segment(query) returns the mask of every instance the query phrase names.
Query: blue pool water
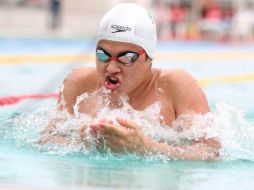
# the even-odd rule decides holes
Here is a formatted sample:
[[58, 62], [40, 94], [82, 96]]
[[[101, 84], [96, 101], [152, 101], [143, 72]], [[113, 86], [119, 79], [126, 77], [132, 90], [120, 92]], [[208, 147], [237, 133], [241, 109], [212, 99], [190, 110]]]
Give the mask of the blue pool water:
[[[173, 43], [160, 43], [158, 49], [161, 54], [168, 52], [173, 56], [163, 59], [159, 56], [154, 62], [154, 67], [167, 68], [185, 68], [200, 81], [207, 79], [212, 82], [203, 86], [212, 110], [213, 116], [215, 121], [214, 128], [223, 139], [223, 160], [218, 162], [194, 161], [173, 161], [158, 157], [141, 157], [133, 155], [120, 155], [102, 154], [94, 152], [84, 152], [75, 147], [67, 149], [50, 147], [45, 149], [33, 142], [39, 135], [39, 128], [45, 124], [45, 118], [55, 106], [56, 99], [32, 100], [26, 100], [14, 105], [0, 107], [0, 188], [11, 185], [11, 187], [26, 187], [50, 189], [60, 188], [67, 189], [82, 189], [86, 188], [95, 189], [172, 189], [184, 190], [203, 189], [233, 189], [254, 189], [254, 107], [253, 94], [254, 96], [253, 80], [244, 78], [244, 76], [254, 72], [252, 51], [253, 53], [254, 46], [237, 46], [207, 43], [191, 43], [177, 42]], [[48, 93], [57, 92], [65, 76], [71, 69], [81, 66], [93, 66], [92, 60], [82, 63], [74, 59], [73, 60], [60, 63], [27, 62], [16, 64], [0, 64], [0, 96], [7, 96], [38, 93]], [[81, 39], [74, 40], [62, 39], [16, 39], [0, 38], [0, 56], [25, 55], [29, 54], [44, 55], [93, 53], [94, 41]], [[199, 56], [209, 53], [227, 53], [231, 56], [238, 54], [240, 58], [210, 57], [206, 60]], [[173, 55], [185, 53], [187, 57], [189, 52], [200, 57], [191, 59], [177, 58]], [[241, 76], [234, 80], [229, 77]], [[226, 81], [220, 77], [226, 77]], [[242, 53], [247, 56], [241, 57]]]

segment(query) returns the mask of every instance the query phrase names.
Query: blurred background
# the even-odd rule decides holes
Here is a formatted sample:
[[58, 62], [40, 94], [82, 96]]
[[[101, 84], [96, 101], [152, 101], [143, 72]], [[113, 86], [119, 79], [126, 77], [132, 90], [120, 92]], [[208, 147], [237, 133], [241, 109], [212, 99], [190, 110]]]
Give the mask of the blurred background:
[[90, 38], [95, 36], [97, 26], [100, 19], [106, 11], [116, 4], [122, 2], [135, 2], [149, 9], [153, 14], [157, 22], [158, 36], [159, 40], [163, 41], [172, 40], [199, 40], [225, 42], [235, 42], [254, 43], [254, 0], [131, 0], [127, 1], [119, 0], [94, 0], [92, 1], [84, 0], [0, 0], [0, 36], [16, 36], [41, 37], [46, 36], [69, 37], [86, 37]]
[[[231, 189], [253, 189], [254, 167], [254, 140], [253, 136], [254, 116], [254, 0], [74, 0], [0, 0], [0, 190], [8, 188], [2, 185], [10, 185], [10, 189], [39, 189], [63, 189], [101, 189], [171, 189], [214, 189], [218, 190]], [[40, 137], [40, 131], [46, 127], [45, 123], [52, 117], [58, 94], [67, 75], [75, 68], [95, 66], [96, 31], [100, 20], [105, 13], [115, 5], [122, 2], [132, 2], [140, 4], [149, 10], [154, 16], [156, 20], [159, 41], [155, 58], [152, 63], [154, 67], [165, 69], [179, 68], [187, 70], [196, 78], [206, 94], [211, 109], [215, 117], [214, 124], [223, 139], [225, 152], [231, 162], [201, 163], [195, 162], [160, 162], [160, 156], [150, 163], [134, 157], [113, 157], [90, 153], [83, 155], [81, 146], [72, 144], [65, 149], [50, 143], [44, 147], [36, 143], [35, 138]], [[59, 128], [59, 134], [65, 135], [68, 131], [71, 139], [76, 136], [75, 132], [71, 134], [74, 125], [82, 120], [71, 120]], [[157, 114], [157, 108], [153, 111], [151, 105], [146, 113]], [[205, 117], [198, 122], [198, 126], [206, 121]], [[64, 128], [71, 124], [70, 130]], [[148, 119], [154, 121], [148, 114]]]

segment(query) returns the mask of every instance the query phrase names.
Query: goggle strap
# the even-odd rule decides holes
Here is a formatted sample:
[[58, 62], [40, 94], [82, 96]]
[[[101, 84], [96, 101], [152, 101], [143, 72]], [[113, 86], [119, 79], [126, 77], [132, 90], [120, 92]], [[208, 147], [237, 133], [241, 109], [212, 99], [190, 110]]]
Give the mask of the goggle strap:
[[139, 56], [145, 53], [145, 50], [143, 49], [139, 51], [138, 54]]

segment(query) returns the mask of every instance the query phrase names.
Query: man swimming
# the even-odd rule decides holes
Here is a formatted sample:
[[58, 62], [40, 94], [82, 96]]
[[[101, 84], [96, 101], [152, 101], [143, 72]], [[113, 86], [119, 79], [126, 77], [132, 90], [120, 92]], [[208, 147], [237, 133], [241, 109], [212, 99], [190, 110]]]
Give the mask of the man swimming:
[[[194, 78], [186, 72], [178, 69], [170, 70], [165, 70], [152, 68], [156, 44], [156, 27], [155, 22], [151, 15], [143, 8], [135, 4], [128, 3], [124, 3], [116, 6], [106, 13], [100, 22], [97, 34], [96, 59], [96, 68], [79, 68], [70, 73], [64, 82], [64, 89], [62, 95], [65, 103], [61, 106], [66, 108], [70, 114], [74, 114], [74, 106], [77, 100], [77, 97], [84, 93], [92, 93], [102, 88], [105, 88], [110, 91], [110, 98], [113, 102], [122, 96], [127, 96], [129, 105], [131, 105], [133, 109], [141, 111], [158, 101], [161, 105], [160, 114], [163, 118], [166, 125], [171, 126], [173, 121], [183, 114], [205, 114], [210, 112], [206, 97]], [[136, 123], [122, 118], [116, 118], [117, 123], [110, 120], [104, 119], [89, 126], [96, 133], [100, 133], [108, 147], [114, 152], [121, 152], [125, 151], [141, 153], [149, 152], [160, 153], [176, 159], [186, 159], [197, 160], [218, 159], [220, 144], [213, 139], [199, 139], [187, 145], [173, 145], [159, 142], [144, 135]], [[79, 111], [96, 117], [96, 99], [79, 103]], [[191, 121], [187, 121], [185, 127], [191, 127]]]

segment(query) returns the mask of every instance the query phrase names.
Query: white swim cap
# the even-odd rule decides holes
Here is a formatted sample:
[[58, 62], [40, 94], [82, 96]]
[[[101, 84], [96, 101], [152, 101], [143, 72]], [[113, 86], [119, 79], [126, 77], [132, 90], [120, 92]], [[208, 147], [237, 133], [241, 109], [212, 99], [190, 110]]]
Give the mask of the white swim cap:
[[143, 48], [146, 52], [149, 57], [153, 59], [155, 51], [156, 45], [157, 34], [156, 33], [156, 27], [155, 22], [153, 18], [146, 9], [136, 4], [130, 3], [124, 3], [117, 5], [107, 12], [101, 20], [97, 32], [97, 44], [101, 40], [106, 39], [104, 40], [109, 40], [121, 42], [126, 42], [134, 44], [139, 46]]

